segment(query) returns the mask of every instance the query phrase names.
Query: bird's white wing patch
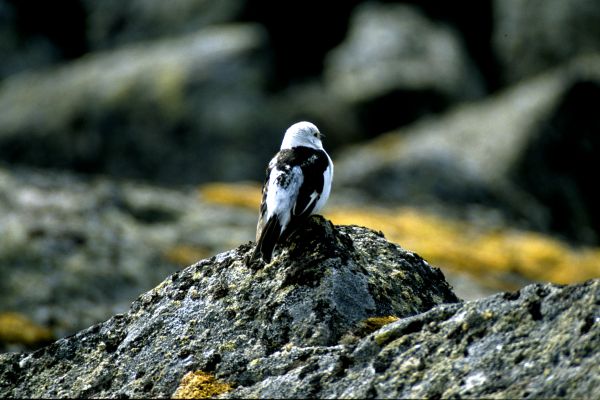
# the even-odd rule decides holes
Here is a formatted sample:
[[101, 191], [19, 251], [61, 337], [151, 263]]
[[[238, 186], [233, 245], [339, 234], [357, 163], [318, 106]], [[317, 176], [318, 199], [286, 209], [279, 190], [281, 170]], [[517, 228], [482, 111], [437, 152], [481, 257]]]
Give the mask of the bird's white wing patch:
[[287, 166], [283, 169], [273, 168], [269, 179], [267, 195], [267, 221], [272, 215], [277, 215], [282, 225], [282, 233], [289, 223], [291, 217], [291, 213], [295, 205], [299, 190], [303, 182], [303, 176], [301, 168], [298, 166], [292, 167]]

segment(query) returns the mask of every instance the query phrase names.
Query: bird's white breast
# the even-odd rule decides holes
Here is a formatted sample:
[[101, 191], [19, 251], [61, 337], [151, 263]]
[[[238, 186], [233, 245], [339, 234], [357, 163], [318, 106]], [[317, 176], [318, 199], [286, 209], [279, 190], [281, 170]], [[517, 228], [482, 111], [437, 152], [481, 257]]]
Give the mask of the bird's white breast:
[[331, 191], [331, 187], [333, 178], [333, 164], [328, 154], [325, 152], [329, 161], [329, 165], [323, 174], [324, 176], [324, 185], [322, 193], [320, 198], [317, 202], [311, 214], [314, 214], [318, 212], [323, 208], [329, 197]]

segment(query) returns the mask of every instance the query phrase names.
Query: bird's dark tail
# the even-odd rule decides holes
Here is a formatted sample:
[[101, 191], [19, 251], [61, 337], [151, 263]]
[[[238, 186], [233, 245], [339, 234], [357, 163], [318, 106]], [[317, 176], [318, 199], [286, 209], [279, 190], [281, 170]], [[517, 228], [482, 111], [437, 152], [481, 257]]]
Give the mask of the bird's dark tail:
[[257, 244], [252, 257], [252, 260], [256, 260], [260, 256], [264, 262], [269, 263], [271, 260], [272, 254], [275, 246], [279, 240], [281, 235], [281, 225], [279, 219], [275, 214], [266, 223], [257, 242]]

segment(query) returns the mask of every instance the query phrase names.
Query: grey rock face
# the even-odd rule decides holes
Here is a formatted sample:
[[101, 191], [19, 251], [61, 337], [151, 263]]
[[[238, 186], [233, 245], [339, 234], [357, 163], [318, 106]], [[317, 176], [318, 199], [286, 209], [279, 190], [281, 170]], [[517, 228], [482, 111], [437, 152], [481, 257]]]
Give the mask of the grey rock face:
[[[0, 169], [0, 311], [22, 312], [38, 324], [51, 329], [60, 338], [105, 320], [116, 313], [126, 311], [137, 296], [159, 284], [165, 277], [192, 262], [228, 249], [253, 238], [253, 228], [256, 223], [256, 212], [219, 207], [201, 202], [195, 190], [177, 190], [129, 182], [117, 182], [103, 178], [90, 179], [62, 172], [36, 171], [15, 169], [11, 171]], [[168, 255], [181, 246], [191, 246], [199, 251], [195, 258], [181, 263]], [[0, 342], [0, 351], [6, 351], [5, 344]]]
[[[600, 346], [600, 279], [577, 285], [532, 284], [515, 293], [503, 293], [467, 303], [458, 303], [439, 271], [430, 267], [417, 256], [390, 243], [372, 231], [354, 226], [334, 226], [320, 217], [314, 217], [303, 230], [295, 233], [273, 263], [257, 269], [245, 263], [252, 248], [248, 244], [198, 263], [170, 277], [134, 302], [130, 311], [29, 354], [0, 354], [0, 395], [7, 397], [166, 397], [172, 395], [185, 372], [203, 370], [232, 385], [233, 390], [221, 396], [229, 398], [287, 398], [310, 397], [326, 398], [533, 397], [597, 397], [600, 393], [599, 356], [596, 349]], [[356, 329], [367, 316], [395, 314], [400, 319], [372, 332]]]
[[600, 100], [600, 57], [596, 55], [577, 59], [559, 68], [520, 83], [483, 101], [462, 105], [438, 118], [427, 119], [375, 139], [370, 143], [344, 149], [336, 154], [336, 182], [338, 186], [371, 194], [371, 199], [391, 203], [426, 205], [452, 211], [464, 217], [474, 206], [501, 214], [507, 221], [546, 232], [555, 232], [580, 242], [597, 243], [600, 236], [600, 218], [595, 210], [596, 198], [595, 184], [587, 178], [594, 167], [596, 153], [600, 147], [597, 137], [598, 125], [594, 105]]
[[[352, 16], [349, 33], [344, 42], [328, 54], [324, 72], [325, 82], [328, 88], [346, 102], [356, 105], [361, 113], [369, 116], [370, 129], [378, 130], [395, 128], [404, 122], [411, 121], [429, 112], [441, 110], [452, 101], [477, 98], [483, 94], [482, 84], [476, 69], [467, 56], [463, 45], [457, 33], [449, 27], [430, 21], [414, 7], [403, 5], [365, 3], [356, 8]], [[393, 116], [394, 126], [381, 126]]]
[[300, 365], [288, 365], [285, 372], [274, 373], [263, 381], [249, 387], [238, 388], [226, 396], [232, 398], [312, 397], [323, 398], [526, 398], [597, 398], [600, 394], [600, 376], [598, 372], [600, 337], [599, 321], [600, 279], [578, 285], [562, 287], [549, 284], [531, 285], [515, 293], [506, 293], [471, 302], [438, 306], [428, 312], [389, 324], [361, 340], [356, 345], [298, 349], [294, 351], [276, 353], [261, 362], [274, 368], [302, 354], [306, 361]]
[[6, 79], [0, 89], [0, 156], [5, 162], [72, 169], [82, 172], [93, 172], [174, 183], [251, 178], [249, 171], [264, 171], [264, 160], [272, 155], [272, 149], [264, 143], [278, 143], [284, 123], [272, 117], [265, 128], [265, 114], [258, 111], [266, 102], [263, 90], [267, 70], [265, 52], [267, 38], [260, 26], [248, 24], [210, 26], [178, 37], [124, 46], [116, 50], [96, 53], [50, 70], [17, 74]]
[[[307, 357], [338, 348], [340, 339], [368, 317], [392, 315], [406, 317], [424, 312], [439, 304], [458, 302], [439, 270], [431, 267], [416, 255], [405, 251], [370, 230], [353, 226], [335, 227], [320, 217], [315, 217], [303, 228], [290, 237], [287, 247], [275, 258], [275, 262], [258, 269], [248, 268], [246, 261], [252, 246], [246, 245], [203, 261], [173, 275], [134, 302], [130, 311], [30, 354], [7, 354], [0, 356], [0, 394], [4, 396], [132, 397], [169, 396], [174, 392], [180, 379], [188, 371], [201, 370], [213, 373], [219, 378], [247, 387], [267, 379], [268, 375], [284, 373], [294, 364], [305, 363]], [[265, 358], [278, 355], [290, 348], [291, 359], [281, 360], [280, 365], [261, 366]]]
[[112, 0], [100, 2], [86, 0], [82, 2], [87, 12], [88, 24], [87, 32], [89, 45], [92, 50], [106, 49], [133, 42], [150, 40], [162, 37], [168, 37], [192, 32], [208, 25], [212, 25], [231, 22], [235, 20], [243, 6], [243, 1], [237, 0], [227, 0], [215, 2], [203, 0], [177, 0], [167, 3], [155, 0], [136, 0], [125, 3]]
[[217, 2], [202, 0], [177, 0], [167, 3], [155, 0], [134, 0], [126, 3], [110, 0], [100, 2], [84, 0], [72, 0], [58, 4], [17, 3], [5, 0], [0, 0], [0, 52], [3, 56], [0, 68], [0, 80], [12, 74], [28, 70], [41, 69], [83, 56], [92, 52], [105, 50], [123, 45], [186, 34], [211, 25], [233, 22], [239, 16], [244, 4], [244, 0], [225, 0]]

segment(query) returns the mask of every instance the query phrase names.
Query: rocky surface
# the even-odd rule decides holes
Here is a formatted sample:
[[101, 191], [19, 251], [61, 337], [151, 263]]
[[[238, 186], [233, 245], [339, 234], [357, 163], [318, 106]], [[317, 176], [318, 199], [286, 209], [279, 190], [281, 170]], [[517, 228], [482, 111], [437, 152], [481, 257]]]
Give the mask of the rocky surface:
[[[392, 204], [408, 204], [436, 208], [465, 217], [474, 211], [490, 211], [492, 220], [500, 214], [511, 224], [557, 234], [577, 242], [591, 244], [597, 243], [600, 226], [595, 205], [595, 191], [583, 172], [592, 170], [595, 151], [599, 146], [595, 133], [598, 129], [591, 106], [599, 100], [600, 58], [596, 55], [578, 59], [552, 71], [521, 83], [483, 101], [465, 104], [438, 118], [430, 118], [374, 139], [369, 143], [347, 148], [335, 153], [337, 188], [353, 189], [355, 197], [369, 195], [371, 200]], [[485, 213], [481, 212], [477, 218], [484, 219]]]
[[[324, 64], [322, 77], [311, 77], [275, 91], [271, 88], [276, 71], [272, 54], [281, 40], [267, 25], [235, 22], [244, 2], [229, 0], [217, 3], [178, 0], [176, 5], [165, 7], [154, 1], [134, 1], [123, 7], [117, 2], [81, 2], [87, 24], [86, 37], [87, 54], [49, 68], [33, 68], [7, 75], [0, 86], [0, 158], [9, 163], [62, 168], [90, 173], [100, 173], [172, 184], [245, 179], [261, 180], [265, 161], [273, 155], [286, 127], [301, 119], [312, 120], [328, 135], [328, 149], [376, 135], [432, 112], [438, 112], [455, 102], [483, 95], [476, 68], [469, 60], [459, 35], [451, 29], [428, 18], [413, 7], [386, 5], [360, 7], [353, 11], [354, 16], [346, 41], [332, 43], [317, 62], [298, 53], [288, 67], [302, 68], [309, 61]], [[378, 42], [367, 51], [363, 43]], [[403, 113], [389, 112], [402, 107]]]
[[[211, 184], [196, 188], [175, 189], [127, 181], [117, 181], [102, 177], [92, 178], [68, 173], [17, 168], [12, 170], [0, 169], [0, 267], [3, 279], [0, 283], [0, 351], [21, 351], [39, 348], [53, 338], [65, 337], [126, 310], [137, 296], [158, 284], [164, 277], [185, 266], [253, 239], [261, 188], [258, 184]], [[596, 255], [576, 252], [564, 246], [541, 245], [543, 238], [529, 239], [527, 233], [516, 236], [493, 231], [487, 237], [473, 227], [458, 225], [409, 210], [400, 211], [363, 208], [363, 203], [349, 203], [360, 208], [348, 209], [349, 200], [360, 201], [335, 191], [324, 214], [338, 224], [360, 224], [385, 232], [388, 239], [425, 256], [431, 264], [442, 268], [457, 295], [464, 299], [480, 298], [501, 290], [512, 290], [530, 282], [524, 278], [576, 282], [594, 276]], [[577, 273], [559, 271], [577, 266]], [[517, 258], [506, 256], [515, 251], [522, 255]]]
[[[195, 261], [252, 239], [257, 213], [210, 205], [202, 201], [194, 189], [176, 190], [130, 182], [119, 182], [99, 177], [93, 179], [65, 173], [25, 170], [5, 170], [0, 168], [0, 273], [0, 312], [8, 311], [21, 313], [37, 324], [51, 330], [56, 337], [66, 336], [128, 309], [135, 297], [157, 285], [166, 276]], [[0, 339], [0, 352], [16, 348]]]
[[[454, 102], [477, 98], [483, 95], [483, 85], [475, 67], [466, 56], [464, 46], [456, 32], [446, 25], [431, 20], [409, 5], [367, 3], [355, 8], [351, 18], [347, 38], [329, 53], [325, 61], [324, 78], [325, 86], [342, 101], [353, 105], [356, 113], [362, 117], [361, 123], [367, 130], [379, 132], [397, 127], [417, 119], [425, 114], [442, 110]], [[393, 109], [399, 109], [403, 112], [389, 112]]]
[[111, 0], [100, 2], [84, 0], [70, 0], [54, 4], [39, 4], [6, 0], [0, 0], [0, 46], [3, 56], [3, 62], [0, 66], [0, 80], [12, 74], [33, 69], [40, 69], [66, 62], [94, 52], [103, 51], [132, 43], [149, 42], [153, 40], [187, 34], [207, 26], [231, 22], [239, 16], [244, 6], [244, 2], [239, 0], [225, 0], [217, 2], [190, 0], [175, 0], [168, 6], [157, 0], [135, 0], [124, 4]]
[[335, 226], [318, 216], [294, 235], [270, 265], [248, 265], [249, 244], [200, 262], [170, 276], [156, 288], [138, 297], [129, 311], [32, 353], [0, 355], [0, 396], [9, 397], [163, 397], [208, 393], [233, 398], [264, 397], [374, 398], [389, 397], [596, 397], [599, 385], [597, 348], [600, 344], [600, 280], [569, 286], [533, 284], [519, 291], [464, 303], [458, 302], [440, 271], [370, 230], [354, 226]]
[[[59, 67], [48, 70], [17, 74], [5, 79], [0, 87], [0, 156], [5, 162], [43, 167], [59, 167], [85, 172], [99, 172], [117, 176], [176, 183], [239, 178], [253, 170], [258, 178], [264, 169], [264, 159], [271, 157], [286, 124], [277, 118], [271, 120], [280, 126], [275, 131], [268, 116], [258, 110], [266, 104], [263, 86], [267, 70], [263, 53], [267, 38], [260, 26], [248, 24], [210, 26], [183, 36], [124, 46], [112, 51], [100, 52]], [[262, 135], [273, 148], [254, 138]]]
[[[248, 265], [247, 260], [252, 248], [246, 245], [203, 261], [172, 275], [159, 285], [136, 300], [129, 311], [30, 354], [1, 355], [0, 392], [3, 396], [56, 397], [122, 396], [137, 397], [163, 397], [171, 395], [186, 372], [197, 370], [213, 373], [220, 378], [247, 386], [263, 380], [267, 374], [261, 360], [286, 349], [290, 350], [295, 363], [303, 363], [314, 349], [335, 347], [344, 336], [352, 333], [359, 324], [370, 317], [388, 316], [405, 317], [424, 312], [439, 304], [458, 301], [439, 270], [431, 267], [419, 257], [396, 246], [370, 230], [352, 226], [335, 226], [318, 216], [289, 238], [290, 244], [267, 266]], [[277, 367], [283, 372], [286, 364]]]
[[[336, 164], [335, 189], [329, 204], [339, 224], [361, 224], [385, 231], [388, 239], [416, 251], [444, 271], [459, 297], [479, 298], [496, 291], [521, 287], [531, 280], [575, 282], [597, 276], [598, 248], [576, 248], [513, 228], [537, 229], [579, 246], [600, 243], [600, 218], [595, 177], [599, 144], [595, 104], [600, 103], [598, 25], [600, 3], [592, 0], [483, 2], [471, 6], [478, 19], [451, 3], [376, 4], [354, 0], [326, 10], [315, 0], [291, 1], [272, 6], [249, 0], [175, 0], [164, 6], [160, 0], [106, 1], [71, 0], [38, 3], [0, 0], [0, 237], [0, 352], [29, 350], [127, 311], [133, 299], [182, 267], [252, 239], [258, 206], [231, 206], [244, 197], [237, 186], [224, 207], [209, 202], [193, 188], [170, 185], [263, 178], [265, 162], [274, 154], [286, 126], [300, 119], [312, 120], [326, 135], [326, 145]], [[253, 383], [200, 361], [169, 376], [178, 396], [188, 393], [215, 393], [237, 387], [234, 393], [258, 393], [293, 377], [322, 379], [303, 368], [309, 358], [327, 367], [327, 358], [343, 350], [340, 366], [375, 326], [398, 317], [378, 316], [384, 319], [362, 321], [334, 345], [289, 346], [260, 357], [275, 364], [253, 363]], [[101, 362], [113, 362], [111, 333], [101, 341], [91, 331], [85, 334]], [[82, 333], [49, 347], [60, 350], [55, 359], [83, 360], [74, 349]], [[581, 304], [570, 292], [592, 290], [590, 285], [570, 288], [544, 287], [556, 298]], [[104, 332], [129, 330], [131, 313], [92, 328]], [[103, 364], [95, 363], [98, 382], [83, 378], [74, 387], [111, 385]], [[489, 389], [490, 375], [465, 376], [465, 388], [484, 380], [482, 397], [507, 391]], [[470, 274], [456, 277], [441, 260], [453, 260]], [[561, 360], [578, 360], [546, 349], [554, 357], [549, 370], [564, 368]], [[133, 378], [149, 386], [130, 390], [141, 394], [152, 391], [140, 366]], [[510, 304], [526, 310], [533, 288]], [[445, 219], [428, 219], [431, 214], [464, 220], [450, 230]], [[314, 392], [328, 395], [312, 382], [302, 382]], [[506, 299], [498, 297], [490, 303], [503, 309]], [[14, 365], [3, 374], [14, 383]], [[479, 393], [462, 388], [443, 393]], [[145, 184], [126, 181], [122, 177], [144, 180]], [[8, 355], [3, 360], [21, 360], [21, 356]], [[31, 172], [30, 166], [54, 169]], [[380, 135], [374, 142], [356, 143]], [[582, 332], [597, 322], [585, 322]], [[233, 348], [226, 343], [216, 353]], [[65, 371], [69, 361], [57, 361]]]
[[244, 1], [236, 0], [227, 0], [216, 2], [201, 0], [175, 0], [168, 5], [158, 0], [133, 0], [126, 4], [113, 0], [99, 2], [91, 0], [82, 0], [82, 5], [86, 12], [87, 30], [86, 28], [87, 45], [91, 51], [103, 50], [118, 47], [126, 44], [188, 34], [206, 26], [228, 23], [234, 21], [240, 14], [244, 5]]
[[[534, 166], [522, 159], [544, 159], [549, 148], [537, 145], [540, 136], [552, 135], [543, 129], [557, 120], [570, 121], [561, 128], [559, 144], [567, 144], [566, 132], [595, 132], [593, 122], [578, 105], [595, 103], [596, 95], [566, 96], [579, 83], [597, 84], [598, 76], [581, 70], [598, 70], [597, 60], [578, 67], [585, 53], [590, 61], [598, 51], [598, 2], [580, 0], [546, 7], [544, 2], [487, 3], [476, 7], [481, 19], [467, 18], [453, 5], [366, 3], [355, 1], [335, 9], [335, 18], [327, 18], [330, 11], [313, 12], [308, 4], [292, 2], [277, 8], [283, 16], [267, 17], [258, 2], [235, 0], [217, 2], [181, 0], [166, 8], [156, 1], [131, 1], [126, 8], [116, 2], [72, 1], [72, 10], [80, 10], [86, 23], [74, 37], [84, 35], [85, 48], [55, 68], [36, 68], [35, 62], [22, 73], [7, 74], [0, 87], [0, 157], [8, 163], [55, 167], [158, 181], [167, 184], [246, 179], [261, 180], [265, 161], [274, 153], [285, 127], [300, 119], [312, 119], [327, 136], [326, 146], [330, 150], [416, 122], [394, 133], [411, 137], [390, 157], [352, 158], [346, 182], [359, 181], [358, 196], [373, 193], [390, 201], [422, 203], [423, 197], [452, 205], [468, 213], [481, 204], [510, 214], [510, 221], [552, 231], [578, 242], [598, 243], [598, 222], [588, 209], [579, 217], [576, 210], [591, 208], [584, 202], [591, 192], [582, 181], [588, 164], [555, 174], [553, 161]], [[39, 9], [0, 0], [0, 17], [7, 21], [0, 33], [17, 53], [21, 23]], [[327, 21], [330, 29], [304, 33], [301, 40], [292, 39], [295, 17], [314, 22]], [[568, 153], [576, 164], [586, 147], [598, 148], [591, 134], [581, 133], [574, 141], [591, 143], [585, 146], [570, 146]], [[486, 83], [503, 74], [515, 76], [496, 89], [508, 89], [484, 100]], [[558, 193], [538, 193], [537, 175], [554, 183], [558, 174], [562, 182]], [[361, 182], [373, 163], [402, 159]], [[510, 168], [518, 175], [535, 170], [529, 177], [519, 177], [504, 179]], [[530, 79], [559, 65], [561, 72]], [[554, 107], [563, 100], [574, 106]], [[277, 81], [284, 67], [285, 83]], [[47, 6], [59, 15], [64, 9]], [[27, 62], [27, 48], [23, 48], [23, 62]], [[561, 221], [552, 221], [553, 215], [561, 215]], [[389, 191], [376, 193], [379, 186]]]
[[597, 371], [599, 356], [596, 350], [600, 344], [600, 306], [600, 279], [564, 288], [552, 285], [532, 285], [514, 293], [499, 294], [485, 299], [464, 303], [438, 306], [428, 312], [394, 322], [360, 340], [354, 345], [304, 349], [306, 361], [301, 365], [288, 364], [284, 371], [274, 369], [293, 357], [293, 351], [281, 351], [262, 361], [270, 376], [249, 387], [241, 387], [227, 394], [228, 398], [316, 397], [321, 398], [558, 398], [594, 398], [600, 395], [600, 376]]

